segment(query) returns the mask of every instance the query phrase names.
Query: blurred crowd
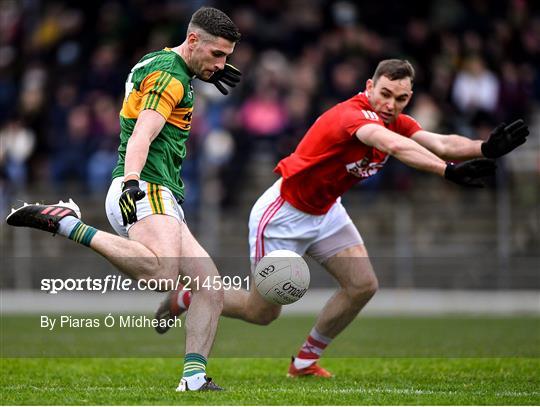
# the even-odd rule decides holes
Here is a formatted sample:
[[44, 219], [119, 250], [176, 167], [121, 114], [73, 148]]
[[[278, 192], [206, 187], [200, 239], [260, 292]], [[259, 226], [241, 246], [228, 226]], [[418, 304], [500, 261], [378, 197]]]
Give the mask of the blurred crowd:
[[[119, 130], [118, 115], [124, 93], [124, 84], [128, 71], [147, 52], [182, 43], [191, 13], [202, 5], [213, 5], [228, 13], [243, 34], [230, 61], [244, 73], [242, 83], [226, 98], [211, 86], [196, 80], [196, 105], [188, 156], [184, 169], [190, 203], [195, 204], [200, 190], [201, 171], [209, 167], [218, 168], [222, 185], [221, 205], [234, 205], [252, 158], [262, 153], [274, 161], [290, 153], [315, 118], [326, 109], [364, 89], [364, 84], [382, 58], [406, 58], [416, 67], [415, 93], [408, 111], [428, 130], [457, 133], [473, 138], [486, 138], [498, 121], [528, 118], [540, 101], [540, 20], [537, 2], [524, 0], [494, 0], [374, 1], [274, 0], [235, 1], [118, 0], [83, 2], [24, 0], [0, 1], [0, 171], [3, 189], [19, 190], [45, 183], [61, 191], [70, 184], [90, 193], [104, 194], [109, 184], [111, 168], [115, 165]], [[381, 183], [394, 188], [409, 188], [411, 173], [394, 164], [400, 171], [389, 170], [372, 183], [374, 188]]]

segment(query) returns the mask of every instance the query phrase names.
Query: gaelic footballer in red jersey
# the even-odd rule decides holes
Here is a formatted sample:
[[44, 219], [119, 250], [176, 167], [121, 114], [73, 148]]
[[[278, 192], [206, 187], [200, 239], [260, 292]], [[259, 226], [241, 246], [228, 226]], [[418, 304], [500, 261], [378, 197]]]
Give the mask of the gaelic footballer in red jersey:
[[[275, 170], [282, 177], [258, 199], [251, 212], [249, 222], [250, 253], [253, 266], [268, 252], [281, 249], [291, 250], [301, 255], [308, 254], [321, 264], [338, 282], [339, 288], [324, 306], [307, 338], [289, 367], [288, 376], [311, 376], [330, 377], [331, 373], [319, 366], [318, 361], [325, 349], [339, 333], [343, 331], [376, 292], [378, 283], [361, 236], [340, 201], [340, 196], [356, 183], [377, 173], [391, 155], [412, 168], [433, 173], [463, 186], [478, 187], [482, 185], [480, 178], [495, 173], [495, 162], [485, 159], [500, 157], [525, 142], [529, 130], [521, 119], [509, 125], [502, 124], [493, 131], [489, 140], [483, 143], [457, 135], [442, 135], [426, 131], [412, 118], [401, 113], [412, 97], [414, 70], [407, 60], [383, 60], [378, 66], [372, 78], [367, 81], [365, 91], [337, 105], [321, 115], [308, 131], [293, 153], [278, 164]], [[222, 315], [238, 318], [257, 324], [268, 324], [279, 316], [282, 306], [267, 303], [255, 288], [248, 291], [229, 291], [225, 297]], [[183, 304], [183, 295], [172, 294], [179, 305]], [[479, 158], [454, 165], [444, 160], [467, 160]]]
[[[410, 137], [421, 129], [420, 125], [409, 116], [400, 113], [404, 106], [396, 110], [397, 103], [392, 103], [393, 113], [385, 113], [387, 119], [392, 118], [390, 122], [383, 120], [383, 116], [377, 113], [368, 98], [369, 91], [359, 94], [346, 101], [335, 106], [323, 114], [319, 118], [308, 131], [294, 152], [278, 164], [275, 171], [283, 177], [281, 192], [282, 197], [296, 208], [314, 215], [326, 214], [336, 200], [359, 181], [374, 175], [380, 170], [389, 157], [388, 153], [361, 142], [356, 136], [357, 129], [369, 124], [377, 124], [405, 137]], [[408, 101], [410, 94], [405, 94]], [[387, 103], [383, 106], [391, 105]]]

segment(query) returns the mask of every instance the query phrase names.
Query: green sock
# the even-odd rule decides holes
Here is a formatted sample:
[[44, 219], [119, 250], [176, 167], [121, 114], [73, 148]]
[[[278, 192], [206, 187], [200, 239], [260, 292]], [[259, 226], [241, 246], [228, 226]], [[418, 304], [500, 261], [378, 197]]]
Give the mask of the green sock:
[[185, 355], [184, 364], [183, 377], [189, 377], [198, 374], [206, 374], [206, 369], [207, 361], [205, 357], [199, 354], [195, 353], [189, 353]]
[[80, 221], [73, 227], [73, 228], [69, 234], [68, 238], [74, 241], [82, 244], [86, 246], [89, 246], [92, 239], [97, 232], [97, 229], [87, 225]]

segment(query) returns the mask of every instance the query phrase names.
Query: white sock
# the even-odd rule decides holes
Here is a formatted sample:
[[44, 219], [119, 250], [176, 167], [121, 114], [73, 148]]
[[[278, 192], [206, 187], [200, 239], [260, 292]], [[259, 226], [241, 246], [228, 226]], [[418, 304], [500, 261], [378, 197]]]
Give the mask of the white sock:
[[313, 364], [318, 361], [324, 350], [332, 341], [332, 338], [325, 336], [320, 333], [313, 327], [307, 339], [304, 343], [298, 355], [294, 360], [294, 366], [298, 369], [302, 369], [307, 367]]
[[308, 367], [318, 361], [318, 359], [303, 359], [295, 357], [294, 362], [293, 362], [296, 369], [303, 369]]
[[206, 374], [204, 373], [199, 373], [188, 377], [184, 377], [184, 378], [187, 382], [188, 388], [190, 390], [197, 390], [201, 387], [206, 383]]
[[80, 222], [82, 222], [77, 217], [71, 216], [67, 216], [65, 217], [59, 221], [59, 228], [57, 233], [61, 235], [69, 238], [70, 235], [76, 225]]

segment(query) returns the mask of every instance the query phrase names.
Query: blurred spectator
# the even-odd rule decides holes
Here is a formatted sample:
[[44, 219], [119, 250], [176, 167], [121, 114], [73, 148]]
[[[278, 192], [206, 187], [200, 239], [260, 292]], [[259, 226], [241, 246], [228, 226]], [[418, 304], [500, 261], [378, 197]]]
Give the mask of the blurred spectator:
[[423, 129], [428, 131], [439, 132], [441, 131], [442, 123], [442, 113], [435, 101], [428, 93], [420, 92], [414, 95], [413, 104], [410, 114], [419, 122]]
[[277, 89], [265, 83], [258, 84], [254, 95], [247, 99], [241, 107], [240, 112], [241, 122], [246, 132], [250, 134], [253, 139], [264, 139], [272, 141], [276, 141], [282, 134], [287, 123], [287, 113], [284, 108]]
[[89, 71], [85, 74], [85, 91], [89, 92], [96, 91], [104, 92], [113, 97], [123, 94], [125, 81], [128, 72], [122, 72], [118, 63], [118, 51], [116, 45], [110, 44], [98, 46], [90, 59], [91, 63]]
[[32, 153], [35, 146], [36, 140], [34, 132], [28, 128], [18, 119], [10, 119], [0, 130], [0, 162], [1, 172], [5, 175], [7, 179], [14, 187], [14, 189], [22, 189], [26, 186], [28, 170], [27, 161]]
[[457, 74], [452, 91], [452, 96], [455, 103], [462, 113], [468, 116], [474, 115], [477, 111], [482, 110], [493, 114], [497, 106], [499, 87], [499, 82], [497, 78], [492, 72], [487, 69], [483, 60], [479, 55], [472, 55], [465, 60], [462, 68]]
[[109, 96], [105, 95], [99, 95], [94, 101], [92, 108], [93, 108], [94, 119], [91, 134], [92, 139], [90, 142], [96, 151], [91, 155], [88, 161], [88, 185], [92, 192], [105, 192], [110, 184], [110, 175], [117, 161], [118, 138], [120, 133], [120, 128], [116, 101]]
[[526, 117], [529, 112], [532, 93], [532, 82], [533, 75], [529, 66], [525, 65], [519, 67], [507, 60], [503, 65], [501, 71], [502, 74], [498, 105], [498, 116], [503, 120], [510, 120], [516, 117]]
[[90, 137], [91, 125], [91, 121], [89, 109], [86, 105], [78, 105], [69, 111], [67, 122], [67, 134], [62, 139], [66, 141], [60, 145], [52, 155], [51, 166], [51, 171], [53, 184], [58, 188], [62, 187], [66, 181], [76, 181], [83, 190], [86, 190], [87, 171], [89, 154], [93, 151]]

